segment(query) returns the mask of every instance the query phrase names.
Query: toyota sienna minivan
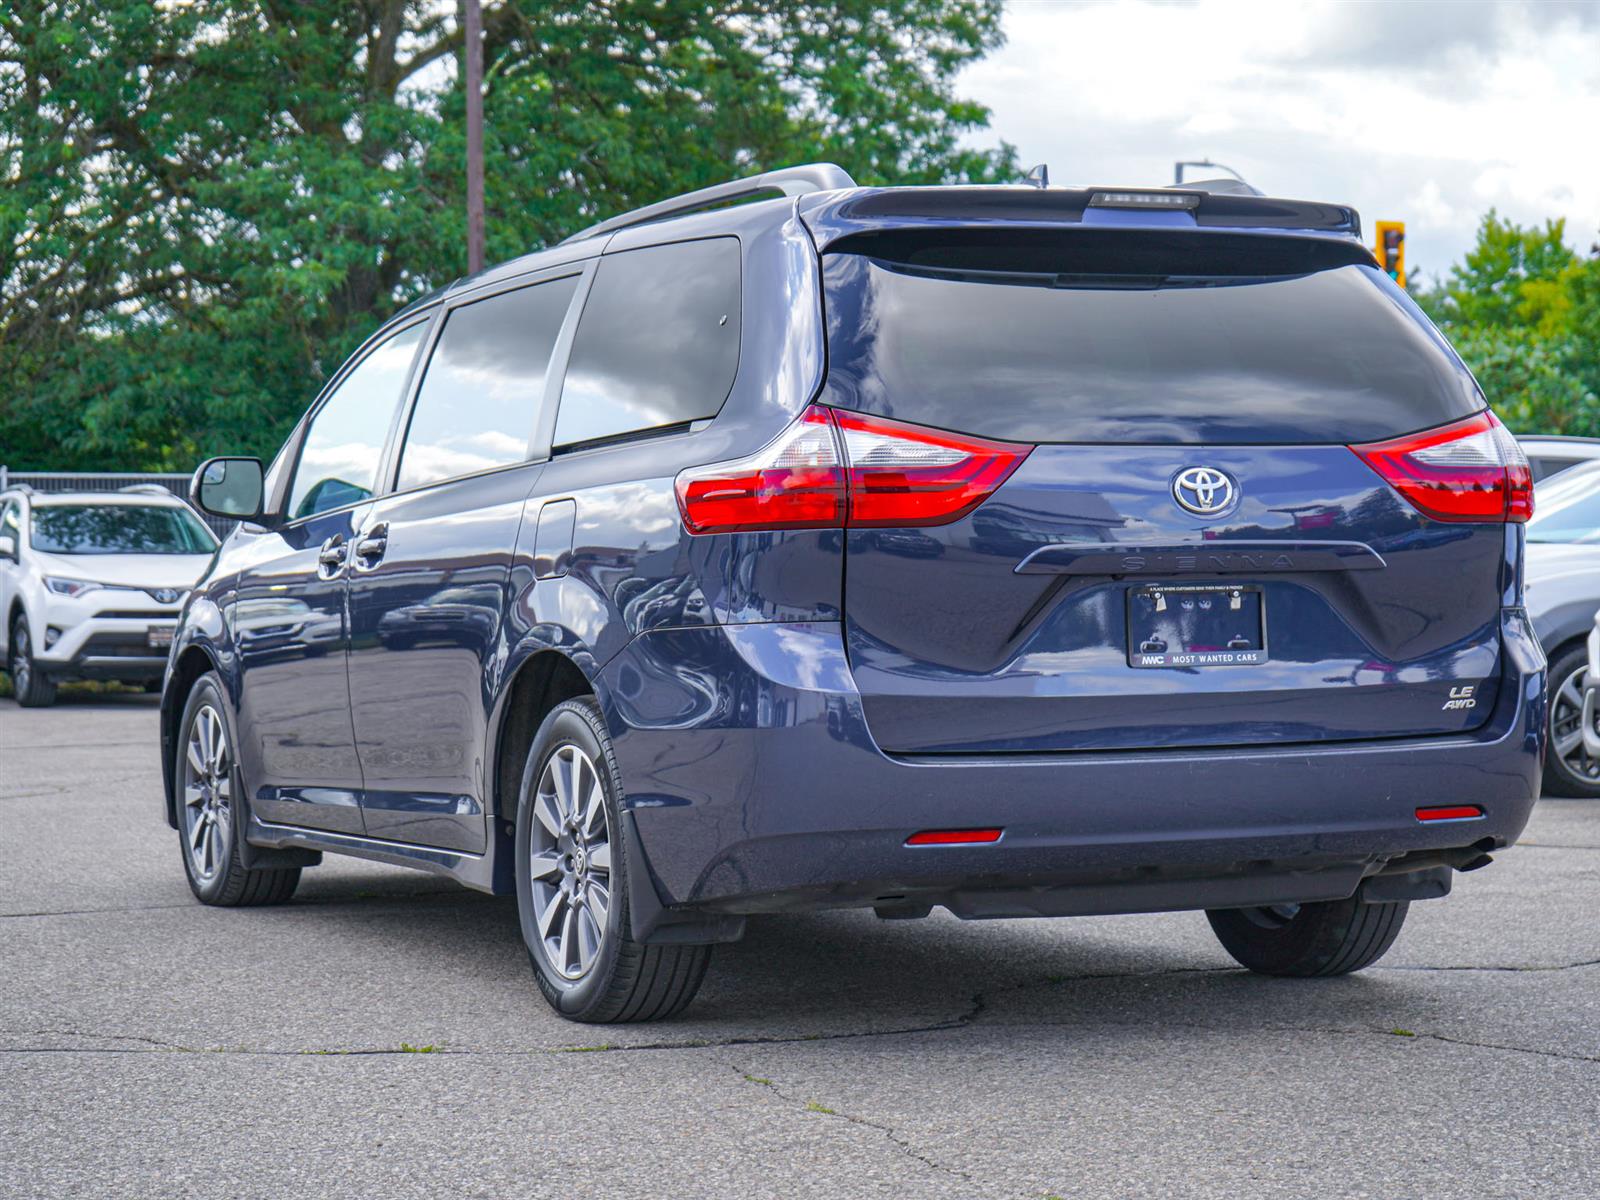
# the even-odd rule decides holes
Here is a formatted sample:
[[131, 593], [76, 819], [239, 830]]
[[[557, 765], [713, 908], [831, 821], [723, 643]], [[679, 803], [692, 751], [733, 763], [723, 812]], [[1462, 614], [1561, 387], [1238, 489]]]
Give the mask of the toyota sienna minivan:
[[1138, 189], [1013, 186], [861, 188], [827, 164], [739, 180], [630, 213], [419, 300], [376, 331], [319, 395], [269, 470], [255, 459], [211, 459], [195, 473], [193, 500], [241, 523], [184, 605], [161, 704], [166, 806], [193, 892], [208, 905], [280, 903], [328, 851], [410, 866], [516, 899], [536, 982], [559, 1014], [581, 1021], [641, 1021], [678, 1013], [699, 988], [713, 944], [739, 939], [750, 916], [857, 906], [908, 919], [941, 907], [964, 919], [1204, 909], [1223, 947], [1246, 968], [1277, 976], [1328, 976], [1367, 967], [1391, 946], [1412, 901], [1437, 897], [1519, 835], [1534, 805], [1543, 747], [1544, 659], [1522, 607], [1523, 524], [1532, 510], [1528, 464], [1447, 342], [1364, 248], [1350, 207], [1267, 198], [1233, 185]]

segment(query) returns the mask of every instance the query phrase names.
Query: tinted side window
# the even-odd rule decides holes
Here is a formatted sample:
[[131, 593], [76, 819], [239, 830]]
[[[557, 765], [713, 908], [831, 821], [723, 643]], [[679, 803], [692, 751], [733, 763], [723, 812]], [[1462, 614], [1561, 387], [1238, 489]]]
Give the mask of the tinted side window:
[[394, 335], [371, 351], [340, 385], [312, 419], [303, 444], [288, 503], [289, 517], [300, 518], [369, 498], [375, 490], [385, 441], [410, 365], [426, 324], [421, 322]]
[[572, 276], [498, 295], [452, 310], [432, 354], [413, 410], [400, 465], [398, 485], [402, 489], [525, 460], [544, 394], [545, 372], [579, 278]]
[[553, 443], [558, 447], [715, 416], [728, 396], [737, 370], [740, 336], [740, 253], [736, 238], [716, 238], [617, 253], [602, 258], [575, 337]]

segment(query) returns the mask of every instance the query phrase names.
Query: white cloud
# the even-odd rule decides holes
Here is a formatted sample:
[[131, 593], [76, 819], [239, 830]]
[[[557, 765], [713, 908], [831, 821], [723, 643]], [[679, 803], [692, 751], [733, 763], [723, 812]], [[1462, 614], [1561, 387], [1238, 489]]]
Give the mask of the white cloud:
[[1600, 1], [1443, 0], [1372, 4], [1295, 0], [1264, 4], [1203, 0], [1184, 5], [1108, 0], [1089, 4], [1013, 3], [1005, 16], [1008, 45], [964, 73], [959, 91], [992, 107], [992, 136], [1016, 143], [1025, 166], [1044, 160], [1058, 183], [1165, 183], [1177, 159], [1209, 158], [1231, 165], [1269, 194], [1353, 203], [1369, 229], [1378, 218], [1407, 221], [1409, 264], [1440, 273], [1470, 248], [1478, 221], [1490, 205], [1523, 224], [1565, 216], [1572, 245], [1586, 249], [1600, 231]]

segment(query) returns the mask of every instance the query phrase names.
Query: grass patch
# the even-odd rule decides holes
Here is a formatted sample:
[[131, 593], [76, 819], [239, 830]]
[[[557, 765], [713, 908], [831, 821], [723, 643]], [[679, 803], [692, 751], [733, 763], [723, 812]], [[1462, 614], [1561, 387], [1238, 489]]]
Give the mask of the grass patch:
[[1418, 1035], [1413, 1031], [1397, 1027], [1390, 1031], [1393, 1036], [1408, 1038], [1414, 1038]]
[[827, 1115], [837, 1115], [834, 1109], [826, 1107], [815, 1101], [808, 1101], [806, 1105], [806, 1111]]
[[422, 1054], [434, 1053], [438, 1051], [438, 1047], [433, 1044], [429, 1044], [421, 1046], [416, 1046], [406, 1042], [402, 1042], [399, 1048], [403, 1053]]
[[751, 1083], [769, 1087], [773, 1086], [773, 1081], [767, 1078], [759, 1077], [744, 1073], [743, 1077], [746, 1081]]

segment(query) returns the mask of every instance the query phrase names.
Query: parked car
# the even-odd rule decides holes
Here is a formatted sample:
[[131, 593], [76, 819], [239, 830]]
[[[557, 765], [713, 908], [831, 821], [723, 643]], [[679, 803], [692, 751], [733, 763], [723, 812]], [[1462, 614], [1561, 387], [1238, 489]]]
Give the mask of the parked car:
[[[1350, 208], [1188, 189], [856, 188], [839, 168], [815, 165], [718, 186], [620, 217], [423, 299], [378, 329], [317, 398], [268, 471], [256, 459], [214, 459], [196, 472], [195, 501], [242, 522], [183, 611], [162, 701], [166, 804], [194, 895], [218, 906], [283, 901], [324, 851], [410, 865], [516, 898], [535, 979], [558, 1013], [586, 1022], [663, 1018], [690, 1002], [715, 944], [740, 937], [750, 916], [853, 906], [904, 919], [941, 906], [966, 919], [1203, 908], [1227, 951], [1256, 972], [1308, 977], [1362, 969], [1389, 948], [1413, 899], [1436, 897], [1519, 835], [1538, 792], [1545, 663], [1522, 608], [1519, 567], [1532, 487], [1526, 461], [1437, 331], [1371, 258]], [[264, 597], [342, 630], [342, 653], [285, 654], [285, 622], [259, 657], [234, 624]]]
[[1550, 435], [1522, 435], [1518, 440], [1528, 458], [1535, 483], [1579, 464], [1600, 461], [1600, 438]]
[[17, 701], [25, 707], [53, 704], [59, 682], [76, 679], [116, 680], [156, 688], [162, 678], [181, 600], [209, 563], [219, 544], [214, 534], [186, 503], [160, 487], [140, 485], [113, 493], [38, 493], [25, 487], [0, 492], [0, 613], [5, 614], [5, 663]]
[[1600, 465], [1600, 461], [1578, 465], [1537, 485], [1536, 516], [1527, 524], [1526, 599], [1529, 616], [1550, 660], [1548, 715], [1551, 742], [1544, 774], [1544, 791], [1553, 795], [1600, 798], [1600, 758], [1582, 739], [1583, 683], [1587, 662], [1586, 641], [1600, 605]]

